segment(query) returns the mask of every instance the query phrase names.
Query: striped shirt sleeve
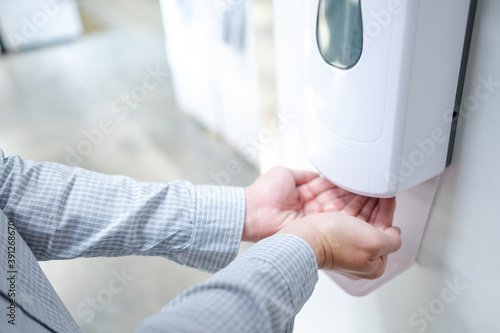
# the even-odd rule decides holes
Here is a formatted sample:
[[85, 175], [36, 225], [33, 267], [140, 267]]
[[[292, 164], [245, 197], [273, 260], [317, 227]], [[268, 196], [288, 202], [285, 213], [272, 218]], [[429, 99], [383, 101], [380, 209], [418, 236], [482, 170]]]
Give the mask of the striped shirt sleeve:
[[191, 333], [212, 333], [249, 332], [253, 333], [292, 332], [294, 318], [310, 296], [318, 279], [316, 258], [310, 246], [302, 239], [292, 235], [275, 235], [256, 244], [245, 252], [227, 267], [216, 274], [206, 282], [189, 289], [177, 297], [160, 312], [143, 322], [135, 333], [163, 333], [168, 332]]
[[5, 157], [0, 149], [0, 207], [8, 218], [15, 221], [19, 233], [39, 260], [67, 259], [79, 257], [142, 255], [164, 256], [181, 264], [212, 272], [227, 266], [236, 256], [242, 236], [245, 212], [245, 199], [243, 188], [211, 186], [196, 186], [186, 181], [175, 181], [167, 184], [138, 182], [123, 176], [111, 176], [48, 162], [23, 161], [17, 156]]

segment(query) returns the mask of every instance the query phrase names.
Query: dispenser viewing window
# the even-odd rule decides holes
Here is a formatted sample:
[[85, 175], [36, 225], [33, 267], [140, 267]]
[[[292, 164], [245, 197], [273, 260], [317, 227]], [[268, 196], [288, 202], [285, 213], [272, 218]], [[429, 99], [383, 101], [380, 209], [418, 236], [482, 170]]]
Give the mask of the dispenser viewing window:
[[320, 0], [318, 12], [317, 27], [317, 39], [319, 51], [326, 62], [340, 69], [348, 69], [354, 66], [358, 61], [361, 55], [362, 50], [363, 32], [361, 14], [360, 0]]

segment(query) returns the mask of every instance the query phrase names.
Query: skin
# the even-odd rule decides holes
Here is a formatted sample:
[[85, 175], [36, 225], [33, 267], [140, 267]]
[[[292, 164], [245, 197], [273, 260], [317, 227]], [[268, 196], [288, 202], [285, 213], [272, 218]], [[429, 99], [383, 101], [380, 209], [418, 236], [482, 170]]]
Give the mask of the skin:
[[395, 204], [395, 199], [386, 199], [372, 198], [355, 194], [338, 187], [316, 173], [307, 171], [295, 171], [281, 167], [277, 167], [260, 177], [250, 186], [245, 188], [246, 202], [247, 206], [242, 240], [256, 242], [277, 233], [291, 234], [302, 238], [310, 245], [316, 256], [319, 268], [332, 270], [352, 278], [372, 279], [381, 276], [387, 263], [387, 255], [398, 250], [401, 245], [400, 230], [392, 226]]

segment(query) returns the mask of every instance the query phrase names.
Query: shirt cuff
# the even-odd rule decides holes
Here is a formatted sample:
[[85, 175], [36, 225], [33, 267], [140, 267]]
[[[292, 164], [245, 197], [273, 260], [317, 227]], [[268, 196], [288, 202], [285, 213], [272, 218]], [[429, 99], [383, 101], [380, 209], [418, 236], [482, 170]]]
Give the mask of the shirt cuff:
[[[289, 290], [289, 301], [293, 306], [295, 314], [300, 310], [311, 295], [318, 280], [318, 269], [316, 257], [313, 250], [308, 243], [298, 236], [287, 234], [278, 234], [270, 237], [261, 241], [243, 253], [240, 260], [252, 260], [264, 261], [271, 265], [281, 276], [284, 283], [281, 287]], [[274, 287], [279, 289], [279, 286]]]
[[243, 188], [237, 187], [211, 186], [202, 185], [204, 186], [195, 186], [196, 206], [193, 230], [187, 258], [190, 265], [206, 271], [213, 272], [217, 271], [227, 266], [236, 256], [240, 246], [244, 223], [245, 213], [245, 197]]

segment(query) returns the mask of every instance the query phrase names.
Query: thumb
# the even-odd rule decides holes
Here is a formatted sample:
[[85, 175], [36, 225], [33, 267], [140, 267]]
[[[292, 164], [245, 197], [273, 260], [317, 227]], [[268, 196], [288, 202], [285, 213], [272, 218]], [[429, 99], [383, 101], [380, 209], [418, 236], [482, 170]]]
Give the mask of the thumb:
[[300, 185], [305, 184], [309, 182], [314, 179], [319, 177], [319, 174], [315, 173], [316, 172], [297, 170], [289, 170], [293, 177], [295, 181], [296, 185]]
[[389, 227], [383, 231], [383, 243], [380, 249], [380, 255], [384, 255], [396, 252], [397, 251], [401, 248], [401, 232], [400, 228], [396, 227]]

